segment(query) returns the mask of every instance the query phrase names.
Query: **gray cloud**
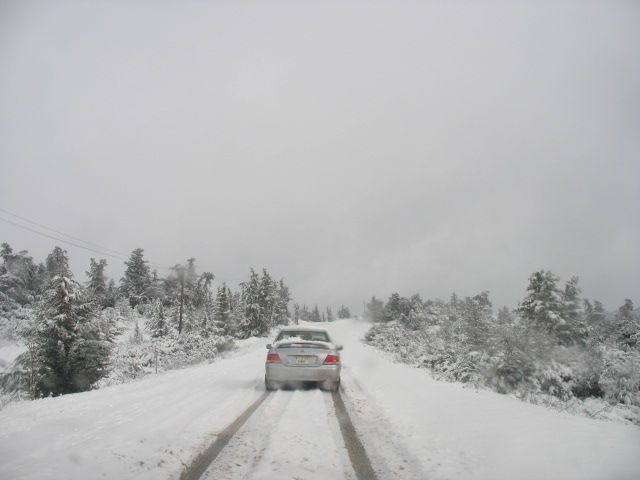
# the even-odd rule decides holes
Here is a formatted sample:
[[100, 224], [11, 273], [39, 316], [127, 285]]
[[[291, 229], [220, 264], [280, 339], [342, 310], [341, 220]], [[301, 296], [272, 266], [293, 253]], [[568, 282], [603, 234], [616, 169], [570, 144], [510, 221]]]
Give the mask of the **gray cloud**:
[[[141, 245], [153, 261], [172, 264], [192, 256], [221, 279], [242, 278], [249, 266], [266, 267], [289, 280], [298, 301], [357, 306], [371, 294], [386, 296], [393, 290], [446, 298], [453, 289], [466, 296], [488, 288], [496, 304], [514, 304], [524, 293], [527, 276], [535, 269], [550, 268], [564, 277], [579, 274], [585, 295], [602, 299], [611, 308], [637, 295], [640, 266], [639, 176], [640, 118], [640, 8], [633, 2], [306, 2], [103, 2], [4, 2], [0, 8], [0, 207], [124, 252]], [[0, 237], [42, 259], [53, 243], [2, 223]], [[91, 254], [69, 248], [74, 268], [80, 275]], [[118, 279], [123, 267], [111, 261], [110, 273]]]

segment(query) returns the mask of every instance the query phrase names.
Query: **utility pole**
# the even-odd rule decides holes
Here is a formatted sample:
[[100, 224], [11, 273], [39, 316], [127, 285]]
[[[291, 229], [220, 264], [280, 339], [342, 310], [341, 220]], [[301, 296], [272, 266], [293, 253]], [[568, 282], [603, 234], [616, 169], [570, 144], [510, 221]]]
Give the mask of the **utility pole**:
[[183, 325], [183, 314], [184, 292], [184, 268], [181, 266], [179, 271], [180, 273], [181, 289], [180, 296], [180, 300], [179, 321], [178, 330], [179, 334], [181, 334]]

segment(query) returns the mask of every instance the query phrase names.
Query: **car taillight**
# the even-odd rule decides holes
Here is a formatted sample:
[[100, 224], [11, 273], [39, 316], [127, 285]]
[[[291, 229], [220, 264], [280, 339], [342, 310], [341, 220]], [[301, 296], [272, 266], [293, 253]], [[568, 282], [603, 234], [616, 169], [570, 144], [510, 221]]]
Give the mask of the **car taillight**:
[[281, 360], [278, 353], [268, 353], [266, 361], [269, 363], [274, 363], [281, 362]]
[[330, 355], [332, 354], [328, 355], [327, 355], [324, 361], [324, 364], [336, 364], [340, 363], [340, 357], [336, 355]]

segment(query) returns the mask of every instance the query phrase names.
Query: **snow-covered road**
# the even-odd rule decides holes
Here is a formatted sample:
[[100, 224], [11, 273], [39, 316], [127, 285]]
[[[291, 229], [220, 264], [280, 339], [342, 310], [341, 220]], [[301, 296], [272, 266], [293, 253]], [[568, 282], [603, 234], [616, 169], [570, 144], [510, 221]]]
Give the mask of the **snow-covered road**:
[[204, 474], [201, 480], [228, 480], [245, 479], [266, 480], [280, 478], [330, 479], [341, 480], [354, 478], [335, 419], [330, 394], [316, 389], [303, 391], [278, 391], [270, 395], [261, 408], [233, 438]]
[[[611, 479], [640, 478], [640, 428], [605, 422], [559, 413], [490, 392], [463, 388], [459, 385], [434, 381], [426, 372], [390, 361], [385, 355], [360, 341], [368, 325], [352, 319], [326, 325], [338, 341], [344, 344], [342, 398], [379, 479], [421, 479], [467, 478], [516, 479]], [[245, 342], [239, 351], [215, 363], [151, 376], [139, 381], [85, 393], [10, 405], [0, 412], [0, 479], [91, 478], [135, 479], [177, 479], [194, 458], [215, 440], [217, 435], [265, 392], [262, 383], [266, 340]], [[331, 395], [317, 390], [275, 392], [269, 396], [227, 444], [203, 477], [208, 479], [335, 478], [355, 478], [337, 422]]]

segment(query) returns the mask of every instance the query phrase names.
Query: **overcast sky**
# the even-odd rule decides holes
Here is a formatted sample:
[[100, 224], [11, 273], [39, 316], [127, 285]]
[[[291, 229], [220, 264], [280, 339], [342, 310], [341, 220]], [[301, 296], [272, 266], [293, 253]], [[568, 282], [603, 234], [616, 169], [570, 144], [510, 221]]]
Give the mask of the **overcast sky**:
[[[528, 277], [535, 269], [551, 269], [564, 279], [578, 274], [585, 295], [616, 309], [626, 296], [640, 302], [640, 3], [633, 1], [499, 1], [321, 1], [29, 2], [0, 0], [0, 208], [121, 252], [142, 246], [151, 261], [170, 265], [195, 256], [200, 268], [232, 282], [245, 277], [249, 267], [267, 267], [276, 277], [284, 276], [297, 301], [336, 306], [344, 302], [359, 312], [364, 298], [399, 292], [447, 299], [452, 291], [464, 296], [489, 289], [494, 305], [514, 305], [524, 295]], [[57, 242], [0, 222], [0, 238], [42, 260]], [[75, 271], [81, 280], [92, 253], [64, 244]], [[119, 260], [109, 259], [109, 274], [119, 280], [123, 269]]]

